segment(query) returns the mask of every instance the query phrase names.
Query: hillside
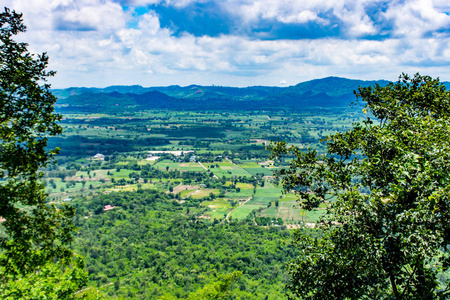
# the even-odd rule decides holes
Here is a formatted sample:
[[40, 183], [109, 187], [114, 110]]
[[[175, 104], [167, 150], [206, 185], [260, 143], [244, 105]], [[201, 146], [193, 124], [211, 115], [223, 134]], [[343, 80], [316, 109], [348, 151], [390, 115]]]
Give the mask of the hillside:
[[[226, 110], [230, 111], [239, 110], [302, 110], [320, 107], [348, 107], [355, 99], [354, 92], [360, 86], [366, 87], [376, 84], [383, 86], [390, 82], [384, 80], [372, 81], [355, 80], [336, 77], [329, 77], [300, 83], [294, 86], [284, 87], [255, 86], [244, 88], [216, 86], [206, 86], [192, 85], [184, 87], [179, 86], [155, 87], [143, 87], [138, 85], [128, 86], [112, 86], [104, 88], [76, 88], [60, 89], [52, 91], [59, 99], [57, 107], [60, 112], [114, 112], [133, 109], [139, 110], [154, 109], [165, 109], [181, 111], [192, 110]], [[450, 83], [446, 82], [445, 86], [450, 87]]]
[[355, 98], [352, 92], [360, 86], [367, 86], [375, 84], [386, 85], [388, 81], [364, 81], [333, 77], [329, 77], [301, 83], [288, 87], [278, 87], [256, 86], [244, 88], [213, 86], [203, 86], [193, 85], [185, 87], [175, 86], [146, 88], [139, 86], [112, 86], [105, 88], [73, 88], [53, 91], [59, 99], [58, 108], [64, 112], [73, 111], [82, 111], [86, 112], [123, 110], [124, 108], [147, 109], [196, 110], [277, 110], [281, 109], [296, 110], [302, 110], [312, 107], [335, 107], [348, 106]]

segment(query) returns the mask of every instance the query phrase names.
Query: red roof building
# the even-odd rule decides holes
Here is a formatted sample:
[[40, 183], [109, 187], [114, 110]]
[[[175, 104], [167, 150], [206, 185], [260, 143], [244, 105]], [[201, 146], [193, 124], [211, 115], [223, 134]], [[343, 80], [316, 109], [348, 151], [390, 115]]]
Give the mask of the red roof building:
[[111, 210], [115, 208], [115, 206], [107, 205], [105, 206], [104, 207], [104, 211], [106, 211]]

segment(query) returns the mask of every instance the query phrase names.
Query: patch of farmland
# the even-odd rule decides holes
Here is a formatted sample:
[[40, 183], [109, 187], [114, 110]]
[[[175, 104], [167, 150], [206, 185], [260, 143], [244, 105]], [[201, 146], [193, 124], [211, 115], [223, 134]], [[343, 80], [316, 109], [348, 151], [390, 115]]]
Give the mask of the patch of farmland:
[[185, 190], [195, 190], [199, 189], [199, 186], [185, 185], [179, 185], [173, 188], [173, 193], [175, 194]]
[[254, 176], [255, 176], [262, 173], [264, 177], [265, 176], [273, 176], [273, 172], [274, 170], [272, 169], [260, 167], [256, 167], [252, 168], [245, 168], [245, 170], [252, 174]]
[[252, 189], [254, 188], [252, 184], [247, 183], [237, 182], [236, 185], [236, 187], [240, 188], [241, 190], [244, 189]]
[[118, 178], [124, 178], [129, 179], [129, 174], [133, 173], [134, 172], [140, 174], [140, 171], [137, 171], [125, 169], [120, 169], [120, 170], [118, 173], [117, 170], [111, 172], [112, 176], [117, 179]]
[[277, 200], [279, 200], [280, 196], [282, 196], [281, 189], [279, 188], [259, 188], [261, 189], [257, 189], [255, 195], [252, 200], [249, 201], [248, 204], [254, 204], [258, 205], [267, 206], [269, 202], [273, 202]]
[[280, 202], [278, 207], [274, 205], [261, 211], [257, 216], [263, 217], [282, 218], [286, 224], [297, 224], [302, 222], [305, 223], [315, 223], [326, 210], [321, 209], [317, 209], [310, 211], [299, 209], [298, 205], [296, 201], [283, 201], [285, 202]]
[[[206, 164], [205, 166], [209, 168], [212, 173], [220, 178], [224, 176], [229, 178], [230, 177], [238, 176], [247, 177], [251, 175], [248, 172], [241, 168], [229, 162], [219, 162], [221, 163], [213, 164]], [[216, 166], [219, 165], [219, 167]], [[213, 166], [213, 168], [210, 167]]]
[[241, 189], [240, 192], [230, 192], [226, 194], [226, 197], [232, 199], [245, 199], [253, 195], [253, 189]]
[[205, 172], [207, 171], [198, 164], [199, 163], [191, 162], [175, 163], [171, 161], [165, 160], [161, 162], [159, 162], [154, 166], [157, 168], [165, 171], [168, 166], [169, 170], [172, 170], [186, 171], [199, 172]]
[[210, 218], [220, 220], [224, 218], [231, 209], [231, 205], [225, 199], [221, 198], [217, 198], [212, 201], [208, 201], [202, 202], [202, 204], [201, 205], [209, 207], [212, 210], [206, 213], [206, 214], [212, 217]]
[[238, 165], [244, 169], [251, 174], [253, 175], [251, 176], [256, 176], [256, 174], [264, 174], [264, 176], [272, 176], [273, 174], [272, 170], [262, 167], [258, 164], [254, 162], [246, 162]]
[[219, 193], [219, 189], [202, 189], [200, 190], [195, 191], [189, 196], [192, 197], [194, 199], [200, 199], [206, 197], [207, 197], [212, 193], [217, 196], [220, 192]]
[[236, 208], [230, 215], [233, 219], [245, 219], [252, 211], [261, 207], [263, 206], [261, 205], [254, 205], [244, 204], [246, 205], [242, 205]]

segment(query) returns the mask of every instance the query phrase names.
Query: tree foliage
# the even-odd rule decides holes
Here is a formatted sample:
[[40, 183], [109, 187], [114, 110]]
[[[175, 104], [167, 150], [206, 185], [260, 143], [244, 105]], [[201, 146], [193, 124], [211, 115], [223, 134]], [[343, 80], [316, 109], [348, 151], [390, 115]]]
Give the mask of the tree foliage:
[[449, 291], [449, 281], [445, 273], [450, 266], [447, 251], [450, 239], [450, 126], [450, 94], [438, 80], [416, 74], [413, 78], [403, 74], [398, 81], [383, 87], [378, 85], [357, 89], [356, 96], [364, 102], [363, 111], [368, 114], [366, 120], [346, 132], [333, 134], [323, 139], [327, 144], [327, 154], [319, 154], [314, 150], [304, 151], [295, 147], [287, 147], [283, 141], [272, 145], [273, 156], [294, 155], [289, 168], [279, 171], [278, 176], [282, 177], [285, 191], [294, 190], [299, 196], [299, 202], [302, 207], [312, 210], [331, 196], [330, 207], [317, 225], [322, 235], [317, 239], [297, 233], [294, 240], [300, 255], [288, 264], [290, 279], [288, 286], [293, 298], [314, 299], [425, 299], [447, 298]]
[[[14, 285], [24, 278], [40, 276], [38, 270], [54, 274], [55, 270], [49, 263], [56, 259], [65, 267], [71, 264], [72, 252], [66, 247], [72, 238], [73, 225], [71, 220], [75, 211], [69, 207], [57, 208], [46, 203], [47, 197], [41, 178], [43, 174], [40, 169], [46, 166], [59, 149], [47, 150], [48, 137], [61, 133], [61, 127], [57, 124], [61, 117], [53, 112], [56, 99], [50, 92], [50, 85], [45, 81], [56, 73], [52, 71], [46, 71], [48, 57], [45, 53], [36, 56], [28, 53], [27, 44], [14, 41], [13, 36], [25, 31], [21, 15], [6, 8], [0, 15], [0, 184], [0, 214], [2, 221], [0, 228], [0, 288], [5, 298], [8, 285], [13, 293], [8, 296], [14, 298]], [[82, 286], [83, 280], [80, 274], [74, 287]], [[64, 293], [58, 295], [62, 298], [67, 298]], [[80, 265], [77, 261], [74, 266]]]
[[[220, 275], [217, 281], [212, 282], [207, 284], [203, 287], [194, 292], [189, 294], [186, 299], [189, 300], [216, 300], [229, 299], [228, 296], [230, 296], [230, 288], [233, 283], [235, 283], [238, 278], [242, 276], [242, 271], [235, 271], [230, 274]], [[159, 298], [159, 300], [177, 300], [181, 298], [173, 297], [169, 293]]]
[[[279, 227], [265, 228], [261, 226], [256, 226], [252, 220], [233, 221], [218, 223], [201, 218], [207, 209], [202, 205], [197, 205], [196, 200], [187, 199], [182, 203], [170, 198], [168, 194], [148, 189], [141, 189], [133, 192], [116, 192], [95, 196], [87, 202], [83, 199], [76, 198], [72, 201], [77, 208], [75, 222], [80, 228], [74, 242], [74, 250], [85, 257], [90, 280], [94, 284], [98, 284], [110, 298], [121, 297], [128, 299], [158, 299], [163, 296], [168, 299], [178, 298], [185, 299], [189, 297], [216, 299], [220, 296], [224, 299], [262, 299], [266, 294], [272, 299], [278, 299], [283, 297], [283, 270], [286, 262], [294, 257], [294, 250], [283, 242], [290, 237], [290, 232]], [[103, 211], [105, 205], [116, 206], [113, 210]], [[120, 283], [117, 289], [111, 284], [119, 279]], [[235, 271], [240, 271], [244, 274], [238, 278]]]

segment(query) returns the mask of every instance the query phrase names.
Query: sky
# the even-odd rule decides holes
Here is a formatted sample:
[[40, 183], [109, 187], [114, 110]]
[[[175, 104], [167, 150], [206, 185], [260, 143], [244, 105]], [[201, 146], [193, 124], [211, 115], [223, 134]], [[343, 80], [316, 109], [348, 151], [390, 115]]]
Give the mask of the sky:
[[4, 6], [22, 13], [27, 32], [16, 37], [16, 40], [27, 42], [32, 53], [47, 52], [50, 58], [49, 69], [57, 71], [57, 75], [49, 81], [53, 88], [80, 87], [104, 87], [112, 85], [141, 85], [145, 87], [176, 85], [186, 86], [191, 84], [233, 86], [241, 87], [258, 85], [275, 86], [288, 86], [309, 80], [331, 76], [368, 80], [384, 79], [395, 81], [402, 72], [412, 75], [416, 73], [438, 77], [443, 81], [450, 81], [450, 0], [400, 0], [396, 1], [370, 0], [131, 0], [1, 0]]

